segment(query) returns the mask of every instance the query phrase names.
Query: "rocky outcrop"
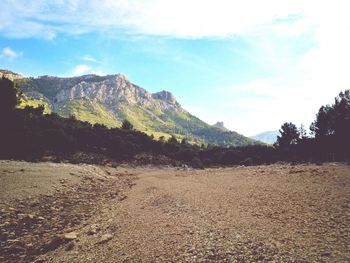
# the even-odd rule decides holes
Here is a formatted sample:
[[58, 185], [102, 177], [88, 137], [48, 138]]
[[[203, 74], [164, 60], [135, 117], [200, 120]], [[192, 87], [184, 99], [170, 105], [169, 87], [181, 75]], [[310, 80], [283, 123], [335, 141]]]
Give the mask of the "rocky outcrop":
[[69, 100], [78, 99], [89, 99], [101, 102], [110, 105], [114, 104], [118, 101], [124, 101], [130, 103], [142, 103], [146, 100], [149, 100], [151, 96], [144, 90], [130, 83], [124, 76], [120, 75], [116, 75], [114, 76], [108, 76], [104, 78], [97, 81], [90, 81], [87, 79], [83, 79], [73, 86], [67, 89], [62, 89], [55, 97], [58, 102]]
[[[115, 107], [119, 103], [133, 104], [152, 109], [167, 110], [171, 109], [176, 110], [180, 110], [180, 105], [169, 91], [163, 91], [152, 94], [148, 92], [144, 89], [132, 83], [122, 74], [118, 74], [116, 75], [110, 75], [102, 77], [95, 75], [88, 75], [72, 78], [61, 78], [46, 76], [39, 77], [35, 81], [43, 94], [48, 92], [47, 87], [51, 86], [52, 82], [56, 83], [54, 90], [51, 89], [50, 94], [54, 93], [51, 99], [53, 104], [60, 103], [71, 100], [84, 99], [99, 102], [109, 107]], [[58, 92], [55, 94], [55, 89]]]
[[178, 107], [180, 106], [178, 102], [177, 102], [175, 97], [170, 92], [163, 90], [163, 91], [155, 93], [152, 94], [152, 97], [156, 99], [161, 100], [170, 104]]
[[0, 78], [4, 77], [11, 80], [12, 81], [16, 80], [17, 79], [25, 78], [25, 77], [21, 75], [8, 70], [1, 70], [0, 68]]
[[154, 134], [155, 136], [174, 135], [185, 138], [194, 143], [204, 143], [237, 146], [251, 144], [255, 142], [235, 132], [231, 132], [224, 128], [223, 124], [218, 123], [218, 127], [214, 127], [206, 123], [192, 115], [181, 107], [174, 96], [169, 92], [164, 90], [153, 94], [138, 86], [129, 81], [124, 75], [120, 74], [101, 76], [90, 74], [76, 77], [66, 78], [47, 76], [43, 76], [36, 78], [23, 78], [15, 80], [16, 85], [28, 98], [42, 101], [49, 105], [51, 111], [66, 117], [73, 115], [78, 119], [92, 123], [100, 123], [112, 127], [118, 127], [123, 120], [127, 119], [133, 124], [135, 128], [148, 134]]
[[224, 122], [217, 122], [217, 123], [212, 126], [214, 127], [225, 131], [229, 131], [228, 130], [224, 125]]

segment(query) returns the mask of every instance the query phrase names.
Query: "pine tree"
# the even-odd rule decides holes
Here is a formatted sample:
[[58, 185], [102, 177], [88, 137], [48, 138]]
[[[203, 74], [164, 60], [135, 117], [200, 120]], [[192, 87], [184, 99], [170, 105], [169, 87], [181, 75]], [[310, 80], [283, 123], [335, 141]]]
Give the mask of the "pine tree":
[[288, 148], [289, 146], [297, 144], [297, 142], [299, 138], [300, 135], [297, 128], [293, 123], [289, 122], [290, 123], [285, 123], [281, 126], [281, 130], [279, 130], [280, 134], [280, 136], [277, 136], [277, 139], [276, 146], [282, 148]]

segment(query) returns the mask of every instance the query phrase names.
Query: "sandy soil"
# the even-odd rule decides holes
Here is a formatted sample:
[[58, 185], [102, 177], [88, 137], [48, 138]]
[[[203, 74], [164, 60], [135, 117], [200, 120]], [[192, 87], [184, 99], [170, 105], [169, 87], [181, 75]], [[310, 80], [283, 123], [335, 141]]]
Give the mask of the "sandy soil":
[[206, 262], [210, 261], [229, 262], [350, 262], [350, 166], [340, 164], [314, 165], [278, 165], [185, 171], [174, 168], [112, 168], [83, 165], [53, 164], [48, 163], [36, 164], [1, 161], [0, 166], [0, 262]]

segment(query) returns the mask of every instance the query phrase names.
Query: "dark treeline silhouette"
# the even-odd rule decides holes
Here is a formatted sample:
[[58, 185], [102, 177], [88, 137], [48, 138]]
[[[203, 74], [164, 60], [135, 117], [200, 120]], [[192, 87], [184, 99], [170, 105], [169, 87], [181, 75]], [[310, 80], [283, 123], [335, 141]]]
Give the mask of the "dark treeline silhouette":
[[316, 119], [311, 128], [315, 134], [315, 138], [308, 138], [291, 123], [284, 124], [281, 129], [281, 135], [274, 147], [266, 145], [258, 145], [242, 147], [235, 147], [201, 146], [189, 144], [185, 139], [180, 142], [173, 136], [168, 141], [162, 140], [156, 140], [142, 132], [134, 130], [132, 124], [125, 119], [121, 128], [111, 128], [98, 124], [93, 125], [87, 122], [79, 121], [73, 117], [64, 118], [54, 113], [48, 114], [43, 114], [44, 107], [33, 108], [27, 107], [20, 109], [16, 108], [21, 96], [10, 80], [3, 77], [0, 81], [0, 159], [42, 160], [44, 156], [59, 156], [69, 161], [72, 155], [79, 153], [102, 156], [118, 162], [133, 160], [138, 154], [145, 154], [151, 156], [165, 156], [169, 159], [185, 163], [197, 168], [214, 165], [231, 165], [242, 164], [247, 165], [271, 163], [279, 161], [319, 161], [332, 159], [343, 160], [349, 158], [349, 144], [347, 140], [349, 133], [349, 92], [341, 93], [333, 106], [321, 107]]
[[315, 143], [317, 146], [317, 151], [322, 155], [321, 158], [331, 158], [337, 160], [350, 160], [350, 89], [340, 93], [335, 99], [333, 104], [331, 105], [322, 106], [319, 110], [316, 116], [316, 120], [311, 124], [310, 129], [315, 134]]
[[308, 137], [303, 126], [299, 129], [292, 123], [286, 123], [282, 125], [275, 147], [279, 151], [279, 155], [287, 160], [304, 161], [350, 161], [350, 90], [343, 91], [335, 99], [332, 105], [321, 106], [321, 107], [316, 115], [316, 119], [310, 126], [313, 137]]

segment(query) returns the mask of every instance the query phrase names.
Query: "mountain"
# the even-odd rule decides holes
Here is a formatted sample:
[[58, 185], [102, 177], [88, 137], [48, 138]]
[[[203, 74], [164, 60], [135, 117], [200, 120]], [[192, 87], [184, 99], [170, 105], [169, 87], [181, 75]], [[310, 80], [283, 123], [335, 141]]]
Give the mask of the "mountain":
[[0, 70], [0, 78], [4, 77], [11, 80], [11, 81], [15, 81], [14, 80], [23, 78], [25, 77], [20, 74], [7, 70]]
[[7, 76], [14, 80], [15, 84], [24, 95], [22, 107], [29, 104], [33, 106], [44, 104], [46, 112], [54, 112], [64, 117], [74, 116], [80, 120], [87, 121], [93, 124], [100, 123], [110, 127], [119, 127], [124, 119], [129, 120], [135, 128], [157, 138], [164, 136], [165, 139], [173, 135], [180, 139], [186, 138], [189, 142], [199, 144], [203, 143], [230, 146], [238, 146], [256, 144], [257, 142], [240, 134], [211, 126], [183, 109], [174, 96], [169, 91], [162, 91], [153, 94], [132, 83], [122, 74], [102, 76], [94, 75], [86, 75], [77, 77], [65, 78], [49, 76], [43, 76], [36, 78], [22, 76], [13, 72], [0, 70], [0, 74]]
[[280, 134], [278, 130], [276, 131], [270, 131], [264, 132], [254, 136], [250, 137], [251, 138], [255, 140], [263, 142], [269, 144], [274, 144], [276, 142], [278, 134], [279, 136]]
[[224, 131], [230, 131], [224, 126], [224, 122], [217, 122], [216, 124], [212, 125], [214, 127]]

